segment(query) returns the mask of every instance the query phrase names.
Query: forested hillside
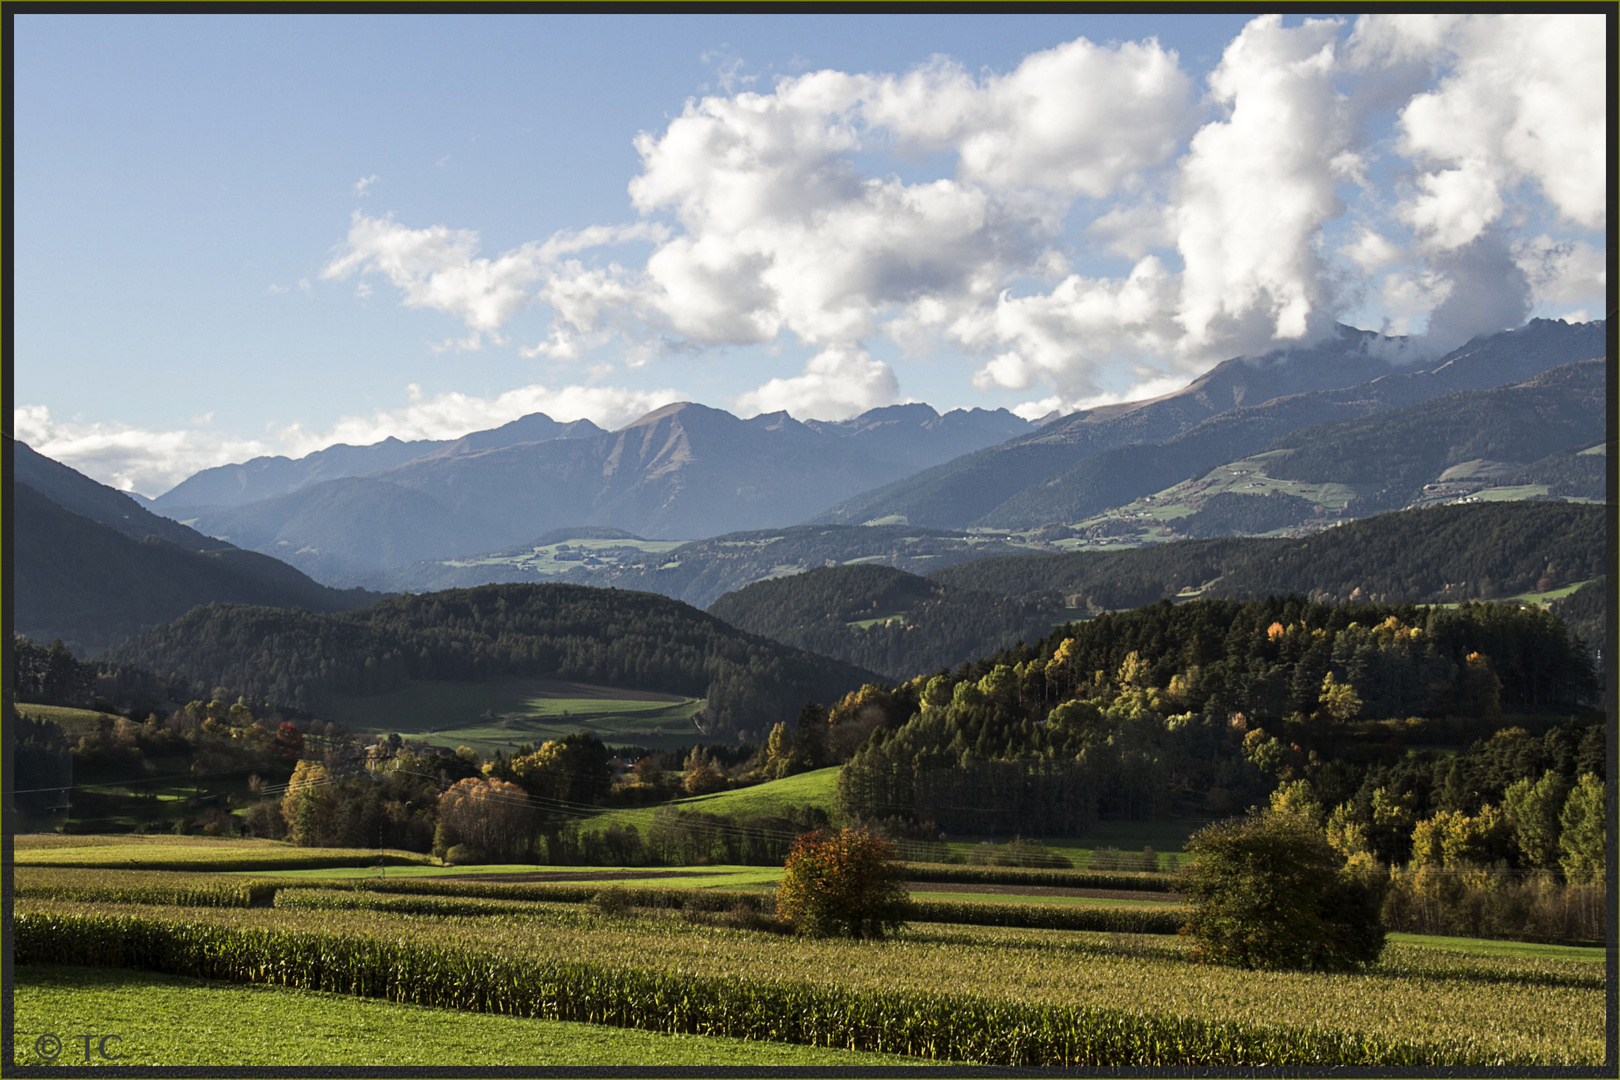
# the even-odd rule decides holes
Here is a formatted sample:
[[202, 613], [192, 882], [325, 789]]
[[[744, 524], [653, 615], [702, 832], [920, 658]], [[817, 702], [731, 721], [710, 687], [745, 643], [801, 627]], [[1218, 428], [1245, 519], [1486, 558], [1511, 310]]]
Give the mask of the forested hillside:
[[[1042, 635], [1077, 609], [1093, 613], [1197, 595], [1255, 599], [1292, 593], [1328, 602], [1355, 601], [1445, 603], [1545, 592], [1600, 576], [1609, 560], [1603, 507], [1541, 502], [1449, 506], [1376, 516], [1299, 539], [1213, 538], [1118, 550], [990, 558], [954, 564], [921, 578], [889, 567], [864, 565], [825, 568], [755, 583], [715, 600], [709, 611], [738, 627], [902, 679], [945, 668]], [[1575, 629], [1589, 645], [1600, 642], [1585, 594], [1579, 605], [1559, 609], [1585, 613]], [[1214, 503], [1205, 513], [1224, 513], [1224, 503]]]
[[944, 585], [1014, 596], [1052, 592], [1098, 608], [1124, 608], [1202, 588], [1205, 594], [1250, 598], [1294, 593], [1319, 599], [1436, 602], [1490, 599], [1580, 582], [1604, 573], [1610, 557], [1604, 507], [1552, 502], [1458, 504], [1379, 515], [1297, 539], [1232, 539], [1187, 541], [1129, 550], [992, 558], [945, 568], [930, 576]]
[[[1596, 682], [1589, 660], [1557, 618], [1544, 611], [1497, 605], [1427, 608], [1410, 605], [1330, 605], [1276, 598], [1256, 601], [1209, 600], [1151, 606], [1065, 626], [1043, 639], [907, 685], [921, 706], [912, 720], [866, 744], [839, 775], [840, 803], [853, 816], [928, 819], [950, 833], [1069, 833], [1084, 831], [1099, 815], [1120, 818], [1229, 813], [1263, 799], [1281, 780], [1310, 779], [1324, 807], [1355, 800], [1374, 767], [1391, 768], [1407, 756], [1403, 741], [1424, 741], [1425, 727], [1474, 738], [1501, 726], [1503, 713], [1554, 710], [1569, 714], [1594, 698]], [[1591, 747], [1575, 732], [1585, 769], [1602, 768], [1601, 727]]]
[[24, 483], [12, 485], [14, 519], [10, 601], [16, 630], [42, 642], [60, 638], [82, 652], [95, 652], [144, 628], [177, 617], [196, 605], [216, 602], [248, 603], [336, 612], [376, 600], [377, 594], [358, 589], [342, 591], [326, 587], [272, 558], [215, 541], [206, 550], [188, 549], [156, 534], [141, 540], [62, 508]]
[[1606, 363], [1599, 359], [1557, 367], [1526, 382], [1497, 388], [1456, 393], [1420, 405], [1362, 418], [1299, 430], [1273, 443], [1269, 449], [1289, 451], [1267, 462], [1269, 477], [1317, 483], [1333, 482], [1367, 489], [1346, 510], [1357, 515], [1404, 507], [1421, 496], [1424, 486], [1437, 480], [1449, 468], [1470, 462], [1487, 461], [1527, 466], [1557, 452], [1573, 453], [1602, 442], [1606, 433]]
[[955, 589], [887, 566], [861, 565], [812, 570], [807, 573], [759, 582], [719, 598], [708, 611], [740, 628], [810, 651], [847, 660], [896, 680], [958, 664], [961, 660], [1044, 635], [1057, 619], [1056, 606], [1045, 599], [1011, 599], [980, 591]]
[[707, 698], [704, 729], [723, 736], [743, 728], [758, 731], [795, 716], [806, 700], [832, 700], [876, 677], [869, 672], [736, 631], [719, 620], [659, 595], [559, 585], [504, 585], [396, 598], [338, 616], [233, 605], [209, 605], [127, 641], [110, 651], [107, 660], [209, 685], [225, 685], [252, 698], [302, 709], [317, 708], [329, 695], [382, 693], [415, 680], [482, 680], [519, 676], [557, 678]]

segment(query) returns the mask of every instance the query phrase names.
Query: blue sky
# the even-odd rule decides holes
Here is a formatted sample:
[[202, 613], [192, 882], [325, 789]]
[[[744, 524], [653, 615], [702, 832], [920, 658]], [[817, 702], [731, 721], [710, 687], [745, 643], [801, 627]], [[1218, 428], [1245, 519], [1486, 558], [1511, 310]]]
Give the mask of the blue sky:
[[1167, 391], [1225, 358], [1306, 340], [1339, 321], [1414, 337], [1430, 353], [1531, 317], [1601, 318], [1607, 289], [1604, 28], [1600, 18], [1125, 16], [249, 16], [28, 14], [15, 19], [15, 428], [18, 438], [102, 481], [154, 496], [198, 469], [262, 454], [300, 455], [337, 441], [453, 437], [536, 411], [617, 426], [672, 400], [835, 419], [896, 401], [1014, 409], [1026, 417]]

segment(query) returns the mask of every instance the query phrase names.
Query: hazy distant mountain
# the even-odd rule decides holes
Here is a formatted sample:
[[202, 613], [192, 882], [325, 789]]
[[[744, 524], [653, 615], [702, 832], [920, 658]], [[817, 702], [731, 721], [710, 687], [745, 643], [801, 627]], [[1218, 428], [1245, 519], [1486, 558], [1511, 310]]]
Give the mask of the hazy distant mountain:
[[367, 474], [425, 456], [463, 453], [519, 443], [601, 434], [601, 429], [585, 419], [563, 425], [537, 412], [488, 431], [476, 432], [456, 440], [425, 440], [405, 442], [392, 437], [368, 446], [335, 445], [295, 460], [281, 456], [255, 458], [245, 463], [221, 466], [201, 471], [152, 501], [154, 508], [184, 519], [189, 508], [241, 505], [289, 493], [317, 483]]
[[276, 559], [233, 546], [146, 511], [125, 496], [35, 452], [23, 443], [15, 443], [10, 593], [15, 630], [45, 642], [57, 637], [93, 653], [145, 627], [176, 618], [200, 603], [233, 602], [336, 612], [377, 600], [379, 596], [359, 589], [340, 591], [326, 587]]
[[[815, 522], [854, 523], [900, 516], [912, 524], [946, 529], [977, 524], [993, 527], [1029, 527], [1055, 521], [1069, 521], [1167, 485], [1255, 449], [1303, 425], [1407, 405], [1463, 389], [1478, 389], [1525, 379], [1558, 364], [1604, 356], [1606, 347], [1604, 322], [1573, 325], [1537, 319], [1522, 329], [1476, 339], [1433, 362], [1392, 367], [1388, 358], [1401, 358], [1403, 343], [1341, 325], [1334, 336], [1311, 347], [1226, 361], [1180, 391], [1153, 400], [1104, 407], [1067, 416], [1026, 435], [972, 453], [847, 500], [810, 519]], [[1227, 422], [1205, 430], [1210, 446], [1190, 453], [1186, 443], [1167, 456], [1153, 447], [1224, 415]], [[1299, 400], [1261, 414], [1253, 409], [1289, 397]], [[1117, 450], [1116, 459], [1086, 466], [1087, 460]]]
[[[942, 416], [926, 404], [874, 410], [850, 421], [801, 423], [783, 412], [742, 420], [724, 411], [688, 402], [664, 407], [615, 432], [555, 424], [538, 416], [441, 446], [363, 475], [308, 482], [309, 477], [353, 466], [354, 447], [314, 465], [270, 459], [254, 474], [301, 485], [275, 497], [220, 506], [181, 505], [209, 491], [241, 486], [247, 465], [201, 473], [159, 500], [167, 511], [214, 535], [285, 559], [326, 581], [417, 561], [499, 551], [563, 526], [605, 526], [660, 539], [696, 538], [774, 525], [969, 449], [1002, 440], [1031, 426], [1004, 410], [957, 410]], [[378, 453], [402, 456], [407, 443]]]
[[428, 495], [371, 477], [346, 477], [302, 487], [292, 493], [241, 505], [189, 510], [188, 523], [237, 545], [276, 556], [320, 580], [438, 556], [449, 556], [473, 552], [485, 546], [492, 530], [489, 524], [456, 512]]

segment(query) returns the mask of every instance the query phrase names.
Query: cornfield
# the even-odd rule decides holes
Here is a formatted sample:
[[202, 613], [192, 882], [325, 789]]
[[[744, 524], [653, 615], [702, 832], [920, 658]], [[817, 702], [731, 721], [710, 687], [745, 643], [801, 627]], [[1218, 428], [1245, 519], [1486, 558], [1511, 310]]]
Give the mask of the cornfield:
[[365, 910], [169, 909], [131, 905], [119, 916], [71, 902], [21, 901], [17, 935], [18, 962], [121, 964], [196, 975], [324, 989], [448, 1007], [576, 1019], [669, 1031], [730, 1034], [1003, 1065], [1591, 1065], [1604, 1060], [1604, 1001], [1601, 964], [1453, 956], [1434, 950], [1392, 946], [1387, 963], [1360, 976], [1249, 972], [1188, 963], [1172, 938], [918, 924], [894, 942], [815, 941], [693, 925], [664, 913], [641, 916], [633, 931], [583, 905], [536, 905], [535, 914], [448, 918]]
[[431, 1006], [611, 1025], [694, 1035], [718, 1035], [848, 1048], [992, 1065], [1022, 1067], [1134, 1066], [1169, 1067], [1519, 1065], [1545, 1063], [1527, 1054], [1505, 1055], [1464, 1038], [1438, 1043], [1336, 1031], [1161, 1014], [1142, 1010], [1001, 1000], [965, 994], [895, 989], [869, 989], [732, 975], [721, 976], [517, 955], [506, 951], [346, 934], [121, 915], [31, 913], [17, 916], [14, 937], [17, 963], [124, 966], [204, 978], [322, 990]]

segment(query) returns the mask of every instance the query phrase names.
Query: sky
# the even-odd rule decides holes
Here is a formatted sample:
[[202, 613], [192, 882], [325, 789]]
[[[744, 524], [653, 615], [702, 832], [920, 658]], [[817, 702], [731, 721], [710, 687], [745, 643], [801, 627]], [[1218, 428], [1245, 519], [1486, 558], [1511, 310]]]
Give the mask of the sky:
[[13, 423], [16, 438], [106, 484], [154, 497], [200, 469], [263, 455], [301, 456], [337, 442], [454, 438], [535, 412], [617, 428], [670, 401], [833, 420], [899, 402], [1012, 410], [1027, 419], [1173, 391], [1222, 360], [1307, 343], [1339, 322], [1410, 338], [1406, 361], [1533, 318], [1602, 319], [1607, 295], [1606, 27], [1601, 15], [1238, 16], [1230, 15], [145, 15], [29, 13], [14, 19]]

